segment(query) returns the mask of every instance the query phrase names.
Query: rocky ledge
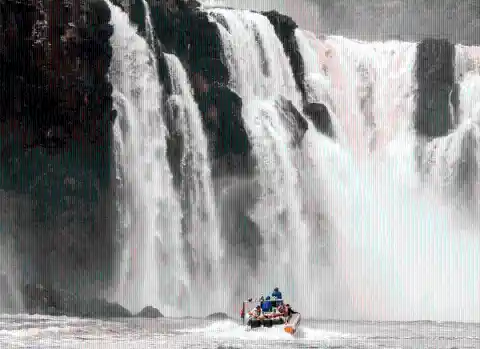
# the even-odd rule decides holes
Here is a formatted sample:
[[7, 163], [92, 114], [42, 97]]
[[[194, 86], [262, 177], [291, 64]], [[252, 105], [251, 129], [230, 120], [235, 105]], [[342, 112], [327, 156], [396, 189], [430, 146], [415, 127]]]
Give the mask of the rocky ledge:
[[51, 288], [47, 288], [40, 284], [27, 284], [23, 290], [23, 302], [26, 311], [31, 314], [60, 315], [97, 318], [130, 317], [133, 315], [126, 309], [117, 303], [111, 303], [104, 299], [94, 298], [83, 298], [73, 293], [63, 290], [55, 290]]

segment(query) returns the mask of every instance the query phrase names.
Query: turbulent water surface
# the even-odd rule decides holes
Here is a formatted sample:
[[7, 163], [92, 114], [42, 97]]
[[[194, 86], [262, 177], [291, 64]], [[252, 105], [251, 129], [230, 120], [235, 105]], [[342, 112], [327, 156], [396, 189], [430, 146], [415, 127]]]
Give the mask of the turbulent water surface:
[[58, 317], [22, 316], [5, 316], [0, 316], [0, 346], [12, 348], [176, 348], [213, 348], [217, 349], [236, 348], [357, 348], [402, 348], [406, 349], [421, 348], [443, 349], [452, 348], [478, 348], [480, 344], [480, 325], [456, 323], [413, 322], [401, 323], [318, 321], [304, 321], [300, 331], [293, 337], [279, 328], [247, 330], [238, 322], [233, 320], [221, 321], [210, 321], [195, 319], [120, 319], [108, 321]]

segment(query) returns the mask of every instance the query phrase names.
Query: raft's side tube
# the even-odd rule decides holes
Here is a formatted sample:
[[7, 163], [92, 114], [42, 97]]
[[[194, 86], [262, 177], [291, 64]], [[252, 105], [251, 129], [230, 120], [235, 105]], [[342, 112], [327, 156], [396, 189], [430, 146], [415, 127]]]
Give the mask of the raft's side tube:
[[271, 320], [273, 325], [277, 325], [284, 324], [284, 319], [282, 318], [276, 318]]
[[297, 330], [300, 323], [301, 317], [299, 313], [295, 313], [291, 315], [291, 316], [285, 324], [284, 329], [284, 331], [293, 335]]
[[256, 328], [261, 327], [261, 321], [256, 319], [251, 319], [250, 321], [249, 319], [250, 327], [252, 328]]

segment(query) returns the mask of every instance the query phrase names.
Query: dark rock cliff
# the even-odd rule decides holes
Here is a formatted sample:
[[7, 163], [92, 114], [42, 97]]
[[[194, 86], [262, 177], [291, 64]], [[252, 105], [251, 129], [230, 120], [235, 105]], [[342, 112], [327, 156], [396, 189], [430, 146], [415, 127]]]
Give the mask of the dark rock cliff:
[[[20, 232], [12, 228], [9, 232], [17, 235], [17, 250], [23, 261], [25, 278], [71, 285], [72, 279], [80, 283], [106, 277], [102, 266], [107, 265], [111, 250], [107, 218], [110, 211], [109, 195], [110, 169], [110, 130], [115, 114], [112, 108], [111, 86], [107, 79], [112, 49], [108, 40], [114, 31], [109, 23], [110, 11], [103, 1], [0, 0], [0, 190], [15, 193], [29, 198], [28, 211], [16, 216], [16, 224], [25, 227]], [[86, 277], [85, 270], [97, 270], [97, 274]], [[1, 202], [7, 208], [10, 202]]]
[[421, 41], [417, 48], [416, 69], [416, 77], [418, 85], [417, 105], [415, 116], [415, 128], [419, 134], [429, 137], [437, 137], [446, 135], [453, 126], [454, 117], [450, 111], [451, 95], [455, 96], [454, 91], [454, 65], [455, 49], [453, 44], [446, 40], [430, 39], [426, 39]]
[[73, 141], [87, 142], [105, 145], [110, 124], [114, 117], [112, 109], [111, 86], [106, 80], [111, 54], [109, 39], [114, 30], [109, 23], [110, 16], [109, 10], [104, 2], [96, 1], [45, 1], [41, 2], [1, 0], [0, 5], [1, 12], [0, 23], [0, 75], [1, 106], [0, 115], [4, 132], [21, 134], [22, 147], [29, 148], [39, 146], [50, 148], [61, 148]]

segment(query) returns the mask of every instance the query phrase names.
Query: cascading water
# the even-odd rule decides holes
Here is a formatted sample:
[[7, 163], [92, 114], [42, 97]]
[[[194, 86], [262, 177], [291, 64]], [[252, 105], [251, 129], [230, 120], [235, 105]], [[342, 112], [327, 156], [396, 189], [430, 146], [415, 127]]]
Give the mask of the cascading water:
[[[244, 271], [245, 279], [240, 280], [248, 284], [248, 290], [259, 294], [268, 290], [276, 285], [282, 287], [290, 299], [298, 302], [305, 298], [302, 288], [306, 276], [296, 271], [304, 269], [305, 259], [301, 256], [307, 245], [309, 231], [302, 215], [302, 207], [298, 189], [298, 175], [294, 161], [296, 150], [290, 144], [290, 135], [284, 123], [284, 116], [276, 103], [281, 96], [292, 101], [293, 105], [299, 107], [301, 100], [289, 62], [282, 45], [268, 19], [262, 15], [246, 11], [235, 11], [220, 9], [213, 9], [208, 11], [212, 21], [216, 22], [220, 31], [231, 77], [230, 86], [242, 97], [243, 103], [242, 115], [253, 147], [253, 152], [258, 162], [258, 178], [261, 188], [261, 197], [251, 212], [252, 219], [262, 232], [263, 241], [263, 256], [258, 257], [262, 261], [256, 271], [249, 269]], [[245, 267], [239, 263], [233, 273], [242, 276], [241, 268]]]
[[[349, 142], [336, 144], [326, 138], [316, 137], [308, 131], [302, 147], [314, 163], [323, 164], [312, 171], [312, 183], [317, 183], [325, 203], [323, 207], [332, 223], [337, 251], [334, 264], [335, 286], [348, 293], [339, 293], [335, 303], [345, 313], [332, 311], [335, 316], [352, 318], [409, 320], [413, 319], [460, 320], [478, 320], [479, 299], [480, 243], [476, 226], [462, 224], [463, 216], [453, 211], [448, 203], [434, 193], [422, 182], [416, 168], [415, 152], [416, 140], [413, 128], [414, 92], [413, 74], [415, 46], [407, 43], [362, 44], [335, 37], [322, 42], [297, 30], [299, 46], [306, 63], [307, 80], [311, 98], [321, 102], [332, 103], [341, 128]], [[376, 139], [373, 147], [369, 146], [364, 130], [371, 127]], [[366, 86], [371, 90], [369, 100], [365, 91]], [[346, 110], [345, 93], [350, 101]], [[346, 86], [351, 86], [343, 91], [338, 91]]]
[[[334, 36], [320, 41], [311, 34], [297, 29], [295, 34], [304, 62], [308, 102], [326, 103], [330, 112], [336, 136], [333, 140], [319, 133], [311, 123], [299, 147], [293, 144], [286, 114], [280, 106], [283, 97], [291, 101], [296, 109], [303, 110], [289, 61], [267, 17], [252, 12], [221, 9], [205, 9], [219, 28], [231, 78], [230, 87], [241, 96], [243, 103], [242, 115], [258, 166], [256, 177], [261, 189], [258, 200], [250, 213], [263, 238], [257, 269], [252, 271], [248, 263], [241, 263], [229, 270], [233, 256], [224, 256], [205, 138], [198, 108], [194, 100], [185, 70], [175, 56], [165, 54], [172, 85], [172, 95], [167, 100], [167, 106], [183, 139], [184, 147], [181, 164], [183, 210], [175, 192], [165, 154], [165, 137], [160, 104], [162, 92], [158, 79], [154, 53], [129, 24], [127, 16], [112, 5], [114, 55], [111, 74], [116, 108], [120, 113], [115, 125], [117, 170], [122, 186], [125, 222], [123, 229], [130, 260], [122, 263], [118, 300], [135, 310], [151, 303], [166, 313], [188, 309], [188, 314], [205, 314], [213, 303], [222, 310], [231, 309], [228, 298], [239, 287], [226, 281], [245, 284], [252, 296], [278, 285], [290, 301], [307, 316], [380, 319], [478, 320], [480, 283], [478, 217], [453, 209], [448, 201], [454, 190], [437, 193], [439, 186], [446, 184], [445, 173], [467, 173], [468, 181], [473, 184], [473, 201], [478, 209], [478, 153], [480, 108], [475, 101], [479, 84], [477, 66], [471, 52], [465, 49], [456, 59], [462, 73], [457, 75], [460, 91], [459, 126], [450, 136], [422, 143], [435, 160], [429, 177], [421, 177], [415, 156], [419, 141], [413, 127], [416, 88], [414, 74], [416, 44], [395, 42], [366, 44]], [[145, 1], [147, 40], [154, 47], [155, 34], [150, 22], [148, 6]], [[188, 293], [203, 298], [202, 303], [188, 297]], [[458, 160], [468, 160], [469, 166], [461, 167]], [[184, 242], [181, 236], [182, 218], [184, 226]]]
[[229, 298], [225, 288], [218, 288], [222, 273], [221, 264], [223, 254], [210, 168], [207, 139], [204, 133], [200, 112], [193, 96], [186, 71], [177, 57], [170, 54], [165, 54], [172, 86], [172, 94], [167, 101], [172, 116], [176, 125], [183, 138], [183, 156], [181, 160], [182, 192], [188, 208], [184, 214], [186, 235], [191, 255], [192, 271], [195, 282], [191, 285], [195, 290], [195, 295], [201, 295], [203, 302], [193, 299], [189, 306], [189, 313], [201, 315], [210, 310], [213, 303], [220, 309], [228, 308], [229, 304], [221, 300], [225, 297]]
[[156, 44], [155, 39], [155, 34], [153, 26], [151, 20], [151, 13], [150, 8], [146, 0], [142, 0], [145, 12], [145, 23], [146, 31], [147, 41], [154, 51], [154, 49]]
[[181, 208], [172, 183], [172, 176], [166, 157], [166, 129], [163, 123], [161, 104], [162, 90], [155, 67], [155, 57], [145, 40], [139, 36], [129, 22], [128, 15], [109, 3], [112, 14], [111, 24], [115, 27], [111, 41], [114, 49], [110, 77], [114, 90], [113, 94], [115, 107], [119, 114], [114, 127], [116, 150], [117, 174], [121, 174], [124, 214], [127, 218], [120, 229], [124, 235], [126, 249], [118, 273], [119, 282], [115, 298], [134, 312], [149, 304], [160, 308], [167, 314], [177, 309], [188, 286], [188, 279], [184, 264], [181, 237]]

